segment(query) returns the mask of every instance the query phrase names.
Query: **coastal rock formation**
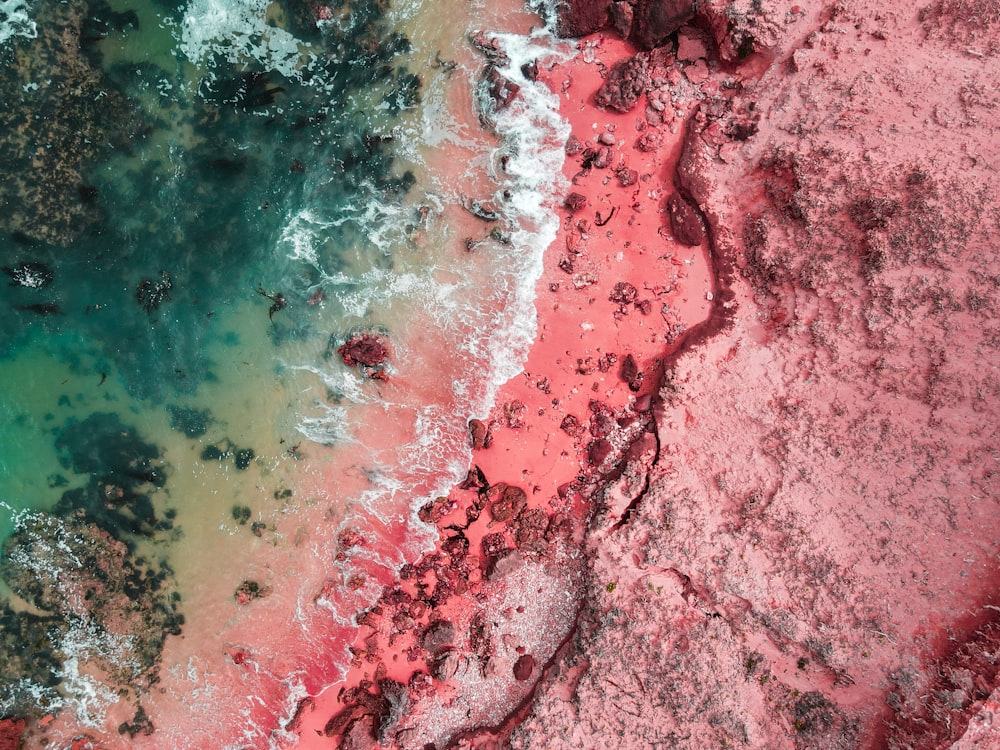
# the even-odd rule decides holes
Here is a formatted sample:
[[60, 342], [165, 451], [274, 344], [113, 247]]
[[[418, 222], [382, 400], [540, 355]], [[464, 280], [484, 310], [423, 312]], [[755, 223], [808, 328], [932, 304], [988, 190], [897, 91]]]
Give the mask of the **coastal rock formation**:
[[[568, 190], [538, 300], [540, 333], [522, 375], [504, 386], [490, 419], [469, 424], [476, 463], [461, 486], [418, 511], [442, 536], [435, 550], [402, 570], [374, 608], [360, 615], [353, 670], [337, 700], [302, 705], [301, 741], [340, 737], [345, 746], [559, 747], [836, 749], [963, 747], [996, 738], [997, 537], [997, 325], [997, 166], [989, 76], [996, 72], [987, 44], [967, 52], [908, 15], [855, 1], [806, 11], [789, 4], [706, 4], [673, 45], [644, 52], [599, 35], [579, 42], [582, 60], [539, 77], [565, 95], [574, 132], [566, 142]], [[635, 23], [635, 5], [586, 4], [579, 24]], [[553, 586], [566, 585], [563, 602], [509, 600], [503, 582], [550, 596]], [[905, 62], [931, 42], [942, 64], [915, 74]], [[586, 564], [566, 580], [550, 577], [566, 561], [575, 548]], [[523, 621], [546, 638], [540, 645], [509, 635]], [[598, 108], [575, 109], [599, 89]], [[709, 258], [711, 279], [696, 275]]]
[[348, 367], [357, 367], [367, 376], [374, 379], [385, 379], [387, 375], [385, 369], [389, 355], [389, 351], [386, 341], [383, 337], [366, 333], [359, 333], [353, 335], [337, 348], [337, 352]]
[[557, 27], [560, 34], [567, 37], [581, 37], [613, 27], [622, 38], [626, 39], [643, 51], [656, 48], [695, 14], [695, 4], [689, 0], [569, 0], [558, 5], [558, 18]]
[[[21, 520], [14, 534], [5, 541], [0, 562], [0, 575], [13, 592], [42, 615], [7, 613], [25, 628], [40, 631], [42, 636], [16, 644], [21, 653], [5, 660], [6, 669], [0, 687], [0, 711], [38, 711], [37, 696], [21, 704], [19, 690], [51, 690], [65, 658], [80, 659], [140, 710], [139, 699], [156, 681], [162, 643], [169, 634], [178, 634], [183, 619], [176, 611], [177, 605], [168, 588], [170, 572], [165, 566], [155, 566], [130, 552], [127, 545], [88, 520], [81, 511], [65, 518], [39, 513]], [[43, 675], [36, 674], [38, 666], [48, 667]]]

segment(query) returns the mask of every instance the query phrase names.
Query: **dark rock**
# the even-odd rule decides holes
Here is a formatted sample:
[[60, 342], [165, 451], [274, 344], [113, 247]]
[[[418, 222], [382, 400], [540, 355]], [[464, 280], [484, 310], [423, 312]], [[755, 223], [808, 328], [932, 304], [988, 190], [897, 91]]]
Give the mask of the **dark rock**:
[[205, 434], [211, 418], [209, 410], [201, 410], [171, 405], [167, 407], [171, 417], [170, 423], [171, 429], [181, 432], [190, 438], [195, 438]]
[[516, 522], [515, 539], [518, 549], [528, 552], [543, 552], [547, 548], [546, 533], [549, 523], [549, 516], [542, 508], [531, 508], [522, 513]]
[[421, 646], [430, 653], [436, 653], [454, 644], [456, 630], [453, 624], [446, 620], [435, 620], [428, 625], [421, 636]]
[[532, 62], [524, 63], [521, 67], [521, 73], [528, 81], [536, 81], [538, 77], [539, 71], [537, 60], [533, 60]]
[[384, 707], [380, 714], [378, 714], [375, 727], [376, 731], [375, 735], [380, 745], [386, 744], [392, 733], [403, 717], [409, 705], [409, 691], [405, 685], [394, 680], [386, 679], [380, 679], [378, 684]]
[[584, 149], [584, 145], [577, 136], [571, 134], [567, 139], [565, 146], [565, 152], [567, 156], [574, 156], [581, 153]]
[[624, 39], [628, 39], [631, 34], [634, 21], [634, 10], [632, 4], [623, 0], [611, 3], [610, 12], [611, 23], [620, 36]]
[[464, 205], [466, 209], [476, 217], [489, 222], [497, 221], [500, 217], [499, 207], [493, 201], [489, 200], [484, 201], [478, 200], [469, 200]]
[[513, 674], [516, 680], [523, 681], [529, 680], [535, 670], [535, 658], [530, 654], [523, 654], [518, 658], [513, 667]]
[[592, 162], [592, 167], [599, 169], [604, 169], [611, 165], [613, 157], [613, 153], [611, 148], [606, 146], [601, 146], [598, 150]]
[[601, 465], [613, 451], [613, 445], [605, 438], [600, 438], [591, 442], [588, 448], [588, 460], [591, 465], [597, 467]]
[[585, 195], [576, 192], [572, 192], [564, 199], [564, 205], [572, 212], [576, 212], [581, 210], [586, 207], [588, 202]]
[[354, 335], [336, 350], [347, 366], [358, 366], [365, 374], [374, 379], [386, 379], [384, 370], [389, 354], [389, 350], [383, 338], [366, 333]]
[[635, 184], [638, 179], [638, 171], [623, 166], [615, 170], [615, 175], [620, 186], [624, 187], [628, 187]]
[[142, 279], [137, 286], [135, 297], [140, 306], [149, 314], [155, 310], [165, 301], [170, 299], [170, 291], [173, 285], [171, 275], [161, 270], [159, 282], [149, 279]]
[[591, 435], [596, 438], [601, 438], [610, 435], [617, 425], [614, 412], [611, 407], [597, 400], [591, 400], [589, 404], [591, 415], [589, 429]]
[[560, 428], [569, 435], [574, 438], [579, 437], [584, 433], [584, 429], [579, 420], [576, 416], [569, 414], [564, 417], [560, 425]]
[[43, 303], [35, 303], [22, 305], [18, 305], [17, 309], [45, 316], [57, 315], [61, 313], [61, 309], [58, 304], [51, 302], [45, 302]]
[[567, 0], [558, 5], [558, 17], [556, 27], [557, 32], [560, 36], [576, 38], [586, 36], [606, 28], [609, 21], [609, 11], [611, 4], [611, 0]]
[[648, 53], [641, 52], [626, 60], [620, 61], [611, 68], [605, 81], [595, 95], [595, 101], [599, 106], [608, 107], [622, 113], [630, 112], [650, 85], [649, 77], [650, 57]]
[[623, 361], [621, 369], [621, 378], [628, 384], [630, 389], [634, 392], [639, 391], [644, 380], [644, 376], [632, 354], [627, 354]]
[[490, 512], [494, 521], [501, 522], [506, 522], [517, 517], [523, 511], [527, 504], [527, 496], [524, 490], [515, 486], [509, 486], [503, 483], [498, 483], [488, 490], [487, 497], [490, 501]]
[[487, 425], [479, 419], [471, 419], [468, 424], [473, 450], [479, 450], [489, 448], [492, 443], [492, 435]]
[[242, 471], [247, 469], [255, 456], [254, 450], [250, 448], [236, 450], [234, 457], [234, 464], [237, 470]]
[[459, 664], [459, 656], [457, 652], [453, 650], [446, 650], [436, 656], [429, 665], [430, 674], [436, 679], [440, 681], [446, 681], [452, 678], [456, 674]]
[[453, 587], [446, 580], [438, 580], [431, 595], [427, 601], [432, 607], [437, 608], [445, 605], [454, 593]]
[[503, 50], [499, 39], [484, 32], [478, 31], [469, 35], [469, 41], [477, 49], [493, 64], [503, 66], [509, 64], [509, 58]]
[[12, 266], [5, 266], [1, 269], [11, 278], [10, 285], [33, 289], [38, 289], [49, 285], [53, 279], [53, 274], [50, 268], [43, 263], [30, 261], [16, 264]]
[[418, 514], [419, 519], [425, 523], [437, 523], [452, 510], [452, 505], [447, 496], [440, 496], [420, 507]]
[[466, 536], [459, 531], [457, 534], [447, 539], [442, 545], [442, 550], [451, 557], [452, 561], [462, 561], [468, 554], [469, 546], [469, 542]]
[[667, 208], [671, 231], [677, 241], [688, 246], [698, 246], [703, 242], [705, 233], [703, 221], [698, 211], [678, 193], [673, 193], [667, 201]]
[[149, 736], [153, 734], [154, 728], [152, 722], [145, 712], [143, 707], [139, 705], [133, 717], [132, 721], [121, 723], [118, 727], [118, 733], [121, 735], [126, 735], [130, 738], [134, 738], [137, 736]]
[[628, 282], [618, 282], [609, 296], [609, 301], [613, 302], [619, 305], [625, 306], [635, 302], [638, 295], [638, 291], [634, 285]]
[[484, 561], [490, 562], [508, 549], [503, 533], [493, 532], [483, 536], [481, 544]]
[[648, 153], [656, 151], [661, 147], [663, 139], [662, 134], [659, 130], [651, 129], [641, 135], [636, 143], [636, 147], [639, 151]]
[[253, 601], [268, 596], [271, 592], [270, 587], [264, 586], [253, 580], [244, 580], [237, 588], [234, 597], [239, 605], [246, 605]]
[[486, 89], [495, 110], [500, 110], [505, 108], [510, 104], [520, 91], [520, 86], [507, 78], [494, 66], [490, 66], [485, 73], [485, 79]]
[[682, 25], [693, 17], [695, 9], [694, 0], [634, 0], [633, 20], [630, 26], [630, 40], [639, 49], [650, 50], [663, 44], [667, 37], [679, 29]]

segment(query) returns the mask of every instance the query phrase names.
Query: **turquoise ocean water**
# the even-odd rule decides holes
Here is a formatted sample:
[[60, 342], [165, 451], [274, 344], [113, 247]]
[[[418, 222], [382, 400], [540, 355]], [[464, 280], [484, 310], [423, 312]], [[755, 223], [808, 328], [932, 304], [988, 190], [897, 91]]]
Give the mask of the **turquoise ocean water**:
[[[397, 565], [419, 553], [431, 539], [412, 511], [463, 475], [469, 461], [465, 420], [486, 414], [498, 385], [516, 373], [534, 333], [533, 295], [543, 249], [554, 236], [555, 220], [546, 206], [557, 187], [565, 131], [552, 96], [521, 76], [521, 62], [564, 53], [529, 10], [465, 3], [363, 0], [346, 3], [246, 0], [1, 0], [0, 10], [0, 304], [0, 666], [0, 714], [34, 720], [29, 747], [62, 747], [85, 735], [108, 747], [269, 747], [289, 741], [282, 730], [297, 699], [335, 683], [344, 669], [353, 616]], [[524, 92], [491, 132], [481, 128], [476, 90], [481, 59], [466, 40], [470, 30], [497, 31]], [[358, 332], [384, 337], [391, 351], [385, 382], [341, 363], [336, 347]], [[496, 199], [502, 220], [488, 226], [461, 208], [472, 199]], [[360, 530], [366, 543], [345, 556], [337, 540], [344, 529]], [[255, 668], [238, 670], [249, 653]]]

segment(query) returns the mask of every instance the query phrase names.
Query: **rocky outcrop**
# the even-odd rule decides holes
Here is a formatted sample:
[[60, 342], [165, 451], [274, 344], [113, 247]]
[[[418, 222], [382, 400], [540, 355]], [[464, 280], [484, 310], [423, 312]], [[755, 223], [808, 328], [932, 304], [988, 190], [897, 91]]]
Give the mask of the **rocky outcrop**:
[[389, 355], [389, 351], [386, 339], [382, 336], [365, 333], [359, 333], [353, 335], [337, 348], [337, 352], [348, 367], [358, 367], [367, 377], [383, 380], [387, 378], [385, 370]]
[[92, 658], [116, 683], [136, 689], [148, 687], [155, 678], [160, 648], [166, 635], [179, 633], [180, 622], [166, 587], [170, 574], [166, 566], [154, 567], [144, 560], [135, 559], [125, 545], [78, 513], [66, 519], [40, 513], [26, 518], [4, 545], [0, 574], [13, 591], [40, 611], [58, 616], [66, 625], [85, 624], [94, 638]]
[[607, 28], [610, 23], [609, 14], [612, 0], [569, 0], [558, 5], [557, 31], [562, 36], [572, 38], [585, 36]]
[[611, 27], [641, 50], [650, 50], [660, 45], [694, 15], [695, 3], [690, 0], [569, 0], [558, 6], [557, 30], [564, 37], [582, 37]]

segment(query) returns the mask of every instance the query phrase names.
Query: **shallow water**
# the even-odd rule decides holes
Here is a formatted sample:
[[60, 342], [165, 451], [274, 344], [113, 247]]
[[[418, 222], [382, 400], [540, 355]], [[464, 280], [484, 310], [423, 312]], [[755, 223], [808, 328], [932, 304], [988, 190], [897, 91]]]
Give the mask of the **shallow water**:
[[[83, 732], [109, 747], [262, 747], [286, 741], [281, 729], [297, 699], [336, 682], [346, 665], [352, 618], [403, 560], [413, 559], [431, 538], [413, 512], [464, 474], [468, 461], [466, 419], [486, 414], [497, 386], [516, 373], [534, 332], [533, 289], [555, 220], [545, 206], [557, 184], [565, 132], [550, 94], [522, 79], [523, 97], [496, 122], [504, 141], [479, 127], [474, 90], [480, 59], [465, 40], [469, 29], [506, 30], [514, 79], [521, 63], [542, 54], [563, 54], [524, 9], [459, 3], [362, 2], [323, 11], [319, 27], [289, 6], [252, 0], [113, 2], [15, 2], [0, 35], [6, 90], [14, 92], [0, 149], [8, 211], [0, 219], [3, 324], [0, 341], [0, 538], [8, 538], [0, 594], [8, 633], [47, 631], [32, 644], [6, 637], [0, 648], [13, 667], [0, 681], [0, 713], [43, 718], [28, 746], [62, 747]], [[384, 381], [342, 363], [335, 350], [350, 333], [384, 334], [391, 351]], [[486, 225], [460, 207], [465, 200], [499, 197], [504, 219]], [[119, 568], [97, 575], [83, 563], [96, 548], [118, 550]], [[58, 40], [80, 33], [81, 53], [67, 54]], [[132, 664], [127, 680], [107, 665]], [[361, 544], [346, 545], [343, 530], [354, 531]]]

